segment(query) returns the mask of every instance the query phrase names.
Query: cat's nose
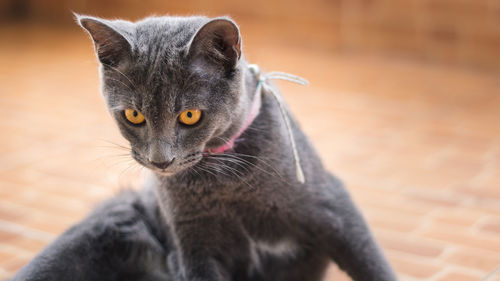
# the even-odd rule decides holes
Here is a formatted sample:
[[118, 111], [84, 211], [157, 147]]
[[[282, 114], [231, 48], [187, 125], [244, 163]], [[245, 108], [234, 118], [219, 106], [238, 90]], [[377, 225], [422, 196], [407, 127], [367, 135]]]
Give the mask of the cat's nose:
[[165, 169], [173, 163], [175, 159], [175, 157], [173, 158], [169, 161], [161, 162], [157, 162], [151, 161], [150, 163], [154, 166], [158, 168], [163, 170], [164, 169]]

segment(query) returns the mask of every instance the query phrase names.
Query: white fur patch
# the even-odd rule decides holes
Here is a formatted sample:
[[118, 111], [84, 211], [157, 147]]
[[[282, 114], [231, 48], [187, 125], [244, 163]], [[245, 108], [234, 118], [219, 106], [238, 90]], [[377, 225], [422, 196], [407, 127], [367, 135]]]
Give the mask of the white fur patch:
[[290, 240], [283, 240], [273, 243], [271, 243], [263, 241], [257, 241], [255, 244], [256, 247], [260, 252], [279, 257], [286, 257], [293, 256], [296, 250], [297, 245], [293, 242]]
[[255, 241], [250, 238], [250, 244], [251, 258], [253, 262], [253, 268], [257, 270], [261, 268], [261, 255], [268, 255], [272, 257], [283, 259], [290, 258], [294, 257], [298, 249], [297, 244], [293, 241], [289, 239], [285, 239], [278, 241], [274, 242], [260, 241]]

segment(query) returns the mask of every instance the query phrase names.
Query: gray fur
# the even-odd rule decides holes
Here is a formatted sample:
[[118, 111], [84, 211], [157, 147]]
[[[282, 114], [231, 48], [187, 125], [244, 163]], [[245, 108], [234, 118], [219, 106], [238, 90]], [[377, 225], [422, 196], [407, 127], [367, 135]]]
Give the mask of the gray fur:
[[[203, 17], [151, 17], [135, 23], [124, 21], [111, 21], [78, 15], [78, 21], [93, 37], [101, 65], [102, 91], [109, 109], [125, 138], [130, 142], [132, 156], [140, 163], [153, 171], [151, 178], [159, 196], [159, 202], [174, 246], [169, 261], [172, 276], [177, 280], [195, 281], [262, 280], [278, 281], [321, 280], [329, 260], [333, 260], [355, 280], [396, 280], [389, 265], [376, 244], [366, 224], [340, 181], [325, 170], [316, 152], [289, 111], [292, 127], [307, 181], [304, 185], [297, 181], [287, 132], [275, 100], [267, 95], [262, 95], [262, 106], [256, 119], [237, 141], [233, 150], [220, 154], [203, 153], [208, 149], [218, 147], [233, 136], [244, 124], [254, 94], [257, 81], [250, 71], [241, 51], [241, 41], [237, 26], [228, 18], [210, 19]], [[177, 119], [180, 111], [195, 108], [203, 110], [203, 117], [198, 125], [191, 127], [182, 126]], [[127, 108], [137, 109], [147, 118], [143, 126], [133, 126], [124, 119], [123, 110]], [[157, 168], [151, 163], [174, 161], [165, 168]]]
[[169, 238], [168, 229], [161, 217], [153, 189], [144, 189], [139, 193], [132, 191], [125, 191], [99, 206], [86, 218], [81, 222], [70, 228], [39, 254], [27, 265], [20, 270], [12, 280], [17, 281], [49, 281], [53, 280], [68, 281], [171, 281], [173, 273], [168, 270], [166, 261], [173, 248], [172, 242]]

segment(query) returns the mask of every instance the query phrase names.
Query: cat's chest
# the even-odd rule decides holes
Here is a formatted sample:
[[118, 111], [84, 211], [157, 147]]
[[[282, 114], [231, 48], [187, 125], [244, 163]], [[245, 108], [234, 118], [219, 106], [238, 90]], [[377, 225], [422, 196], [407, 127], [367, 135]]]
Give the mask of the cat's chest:
[[260, 218], [264, 216], [276, 214], [283, 210], [287, 209], [287, 202], [280, 197], [264, 193], [260, 190], [252, 190], [251, 187], [244, 186], [236, 188], [230, 187], [217, 187], [210, 189], [188, 190], [183, 190], [179, 192], [166, 192], [164, 203], [167, 203], [176, 216], [195, 216], [199, 214], [219, 216], [224, 216], [254, 218]]
[[266, 265], [270, 263], [271, 260], [276, 260], [287, 261], [295, 258], [298, 254], [300, 250], [299, 246], [293, 238], [286, 238], [284, 237], [278, 240], [272, 240], [254, 239], [249, 237], [249, 241], [250, 261], [251, 269], [257, 271], [262, 271]]

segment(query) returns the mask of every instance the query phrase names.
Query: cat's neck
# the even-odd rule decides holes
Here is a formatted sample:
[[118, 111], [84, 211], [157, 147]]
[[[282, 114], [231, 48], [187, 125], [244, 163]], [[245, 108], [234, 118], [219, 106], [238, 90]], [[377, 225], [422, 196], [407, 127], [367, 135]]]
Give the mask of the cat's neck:
[[222, 127], [214, 132], [210, 140], [206, 143], [205, 152], [209, 151], [222, 152], [221, 147], [226, 146], [227, 149], [232, 148], [231, 144], [227, 147], [227, 143], [236, 136], [236, 137], [242, 134], [244, 128], [249, 126], [248, 121], [250, 114], [251, 116], [252, 107], [248, 105], [252, 104], [255, 99], [255, 91], [258, 80], [252, 72], [248, 69], [248, 65], [246, 61], [242, 59], [238, 68], [234, 74], [233, 81], [239, 81], [240, 89], [238, 89], [238, 95], [239, 99], [236, 104], [232, 112], [233, 117], [232, 122], [228, 127]]
[[[249, 77], [248, 72], [245, 72], [246, 77], [245, 81], [250, 80], [250, 82], [245, 91], [248, 94], [245, 98], [251, 101], [250, 105], [246, 111], [246, 116], [244, 117], [244, 121], [236, 133], [231, 136], [225, 143], [217, 147], [213, 148], [206, 149], [203, 153], [210, 154], [216, 154], [223, 153], [232, 149], [233, 149], [236, 140], [240, 138], [243, 133], [248, 129], [258, 115], [262, 104], [261, 96], [261, 92], [262, 86], [258, 85], [263, 82], [259, 80], [255, 82], [250, 75]], [[252, 75], [256, 78], [260, 74], [254, 71], [250, 71]], [[255, 83], [259, 83], [257, 84], [253, 91], [250, 90]], [[253, 95], [249, 94], [253, 92]]]

